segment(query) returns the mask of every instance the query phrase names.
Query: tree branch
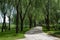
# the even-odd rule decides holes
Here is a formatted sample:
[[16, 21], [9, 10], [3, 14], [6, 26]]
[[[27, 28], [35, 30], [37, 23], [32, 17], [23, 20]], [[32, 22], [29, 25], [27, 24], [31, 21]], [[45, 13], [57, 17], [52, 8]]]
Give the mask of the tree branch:
[[29, 7], [31, 3], [31, 0], [29, 2], [29, 3], [26, 8], [23, 18], [24, 19], [27, 13]]

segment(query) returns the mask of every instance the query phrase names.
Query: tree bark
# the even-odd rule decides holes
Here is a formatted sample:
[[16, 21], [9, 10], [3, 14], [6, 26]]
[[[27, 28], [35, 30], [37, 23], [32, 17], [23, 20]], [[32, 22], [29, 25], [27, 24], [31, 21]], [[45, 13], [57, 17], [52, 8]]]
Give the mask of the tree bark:
[[23, 31], [23, 21], [25, 21], [21, 19], [21, 31]]
[[18, 14], [17, 12], [16, 21], [16, 33], [18, 33], [19, 28], [18, 27], [19, 22], [18, 18], [19, 20]]
[[46, 14], [47, 12], [46, 17], [46, 26], [48, 31], [50, 31], [49, 20], [49, 16], [50, 10], [49, 12], [50, 8], [49, 10], [50, 6], [50, 0], [48, 0], [47, 4], [46, 5]]
[[4, 28], [6, 32], [6, 21], [5, 23], [6, 19], [6, 16], [5, 18], [6, 14], [4, 12], [4, 18], [2, 28], [2, 33], [4, 30]]
[[32, 28], [32, 15], [30, 14], [28, 14], [29, 22], [29, 28]]
[[32, 28], [32, 20], [33, 19], [29, 18], [30, 24], [29, 23], [30, 27], [28, 28]]
[[9, 31], [10, 29], [10, 15], [9, 17]]
[[50, 30], [49, 21], [49, 14], [47, 15], [46, 24], [48, 31]]
[[36, 20], [34, 18], [34, 27], [36, 27]]
[[4, 22], [2, 25], [2, 33], [4, 30]]
[[18, 4], [16, 7], [17, 12], [16, 17], [16, 32], [17, 34], [19, 30], [18, 25], [19, 27], [19, 15], [18, 8]]

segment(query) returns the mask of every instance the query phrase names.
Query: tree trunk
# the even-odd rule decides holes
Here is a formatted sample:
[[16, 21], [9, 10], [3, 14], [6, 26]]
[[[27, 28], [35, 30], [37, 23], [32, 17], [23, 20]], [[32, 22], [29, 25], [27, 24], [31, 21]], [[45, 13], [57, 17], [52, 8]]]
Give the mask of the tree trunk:
[[47, 30], [49, 31], [50, 30], [49, 21], [49, 16], [50, 10], [49, 12], [50, 8], [49, 10], [50, 6], [50, 0], [48, 0], [46, 7], [46, 14], [47, 12], [46, 17], [46, 22]]
[[23, 20], [21, 18], [21, 31], [23, 31]]
[[2, 32], [3, 32], [4, 28], [6, 32], [6, 25], [5, 20], [6, 22], [6, 16], [5, 18], [6, 14], [4, 14], [4, 18], [2, 28]]
[[17, 12], [16, 17], [16, 32], [17, 34], [19, 30], [18, 25], [19, 27], [19, 15], [18, 8], [18, 4], [16, 7]]
[[56, 20], [56, 25], [54, 29], [56, 30], [54, 31], [58, 30], [58, 25], [57, 27], [58, 21], [57, 17], [56, 15], [56, 18], [55, 22]]
[[32, 20], [33, 19], [29, 18], [30, 24], [29, 23], [30, 27], [28, 28], [32, 28]]
[[34, 18], [34, 27], [36, 27], [36, 20]]
[[17, 12], [16, 21], [16, 33], [18, 33], [19, 27], [18, 29], [19, 19], [18, 21], [19, 17], [18, 19], [18, 14]]
[[4, 23], [3, 21], [2, 28], [2, 33], [4, 30]]
[[47, 26], [48, 32], [50, 30], [49, 21], [47, 18]]
[[49, 17], [48, 14], [46, 20], [45, 18], [46, 22], [45, 21], [47, 29], [49, 31], [50, 30], [49, 21]]
[[9, 17], [9, 31], [10, 29], [10, 15]]
[[32, 20], [30, 20], [30, 28], [32, 28]]

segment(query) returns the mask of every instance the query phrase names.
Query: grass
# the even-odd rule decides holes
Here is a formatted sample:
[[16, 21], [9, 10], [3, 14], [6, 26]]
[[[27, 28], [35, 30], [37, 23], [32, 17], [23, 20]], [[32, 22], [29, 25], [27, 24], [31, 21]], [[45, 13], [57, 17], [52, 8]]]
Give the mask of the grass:
[[24, 27], [24, 31], [20, 32], [20, 30], [18, 34], [15, 33], [15, 28], [13, 24], [11, 27], [11, 28], [10, 32], [8, 29], [6, 32], [0, 32], [0, 40], [14, 40], [18, 39], [25, 38], [24, 34], [26, 34], [24, 33], [30, 29], [28, 27]]
[[60, 31], [48, 31], [47, 33], [50, 35], [60, 38]]
[[60, 24], [59, 26], [58, 24], [56, 29], [57, 29], [56, 31], [52, 25], [49, 32], [48, 30], [47, 30], [45, 26], [43, 26], [43, 31], [48, 34], [53, 36], [58, 37], [60, 38], [60, 29], [59, 31], [60, 26], [59, 28]]
[[24, 34], [23, 33], [19, 33], [17, 35], [14, 30], [10, 30], [12, 31], [0, 32], [0, 40], [14, 40], [20, 38], [24, 38]]

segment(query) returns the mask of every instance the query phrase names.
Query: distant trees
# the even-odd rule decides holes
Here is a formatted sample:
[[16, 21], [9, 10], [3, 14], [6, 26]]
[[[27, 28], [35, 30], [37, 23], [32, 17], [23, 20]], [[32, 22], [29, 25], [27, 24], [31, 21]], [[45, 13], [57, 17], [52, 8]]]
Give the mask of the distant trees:
[[[24, 25], [23, 27], [24, 23], [26, 17], [27, 18], [29, 22], [28, 25], [29, 23], [29, 28], [32, 28], [33, 25], [35, 28], [38, 23], [40, 20], [40, 22], [45, 21], [46, 27], [49, 31], [50, 29], [50, 24], [52, 24], [52, 21], [56, 23], [57, 24], [58, 24], [59, 16], [59, 12], [56, 10], [60, 10], [59, 7], [60, 9], [59, 4], [59, 0], [58, 1], [54, 0], [1, 0], [0, 3], [1, 7], [0, 5], [0, 9], [2, 13], [4, 16], [3, 15], [4, 18], [2, 28], [2, 33], [4, 29], [5, 31], [6, 29], [7, 28], [10, 30], [11, 25], [10, 27], [11, 24], [10, 25], [11, 22], [11, 14], [12, 16], [11, 12], [14, 11], [15, 15], [14, 13], [13, 16], [12, 21], [13, 19], [12, 23], [14, 20], [14, 24], [16, 24], [16, 33], [20, 32], [19, 31], [19, 30], [22, 31], [23, 31]], [[8, 16], [9, 20], [9, 27], [7, 27], [6, 26], [6, 21], [5, 23], [6, 19], [5, 21], [6, 18], [6, 14]], [[55, 6], [56, 5], [58, 6]], [[13, 9], [14, 9], [14, 10], [13, 11]], [[57, 15], [57, 13], [58, 13], [58, 14]], [[45, 19], [45, 20], [44, 21], [44, 19]], [[26, 19], [26, 21], [27, 21], [27, 20]], [[45, 22], [43, 22], [43, 23], [44, 23]], [[20, 24], [20, 25], [19, 26], [19, 24]]]

